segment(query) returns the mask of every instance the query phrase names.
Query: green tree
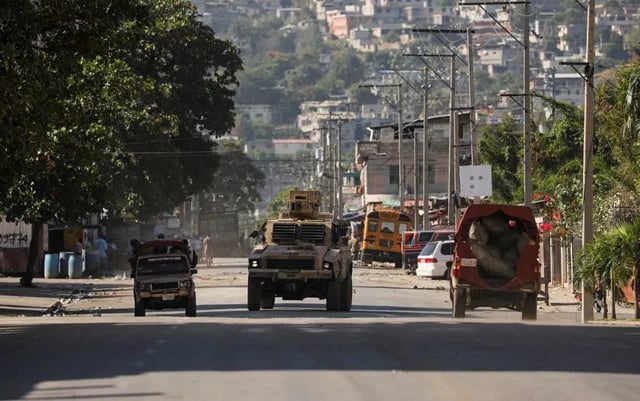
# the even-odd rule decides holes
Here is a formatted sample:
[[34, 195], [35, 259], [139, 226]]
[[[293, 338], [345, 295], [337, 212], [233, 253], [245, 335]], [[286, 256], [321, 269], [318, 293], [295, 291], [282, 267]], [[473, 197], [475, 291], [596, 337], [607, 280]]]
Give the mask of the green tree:
[[[578, 254], [576, 266], [574, 272], [574, 286], [584, 282], [585, 288], [593, 289], [597, 283], [601, 283], [611, 293], [612, 319], [616, 319], [616, 312], [615, 308], [616, 300], [621, 298], [620, 288], [626, 286], [637, 265], [639, 258], [638, 238], [640, 238], [640, 218], [632, 222], [624, 224], [608, 231], [602, 235], [596, 237], [593, 243], [589, 244]], [[636, 306], [636, 314], [638, 313]]]
[[321, 32], [320, 32], [318, 24], [314, 23], [309, 23], [306, 27], [301, 29], [297, 32], [296, 43], [296, 54], [303, 54], [309, 52], [317, 54], [321, 53], [326, 50]]
[[264, 174], [260, 171], [243, 151], [240, 142], [232, 141], [224, 141], [220, 153], [220, 167], [212, 178], [211, 187], [201, 195], [201, 207], [205, 210], [218, 211], [236, 211], [240, 213], [254, 212], [256, 203], [261, 200], [259, 190], [264, 186], [265, 178]]
[[493, 192], [492, 199], [498, 203], [505, 203], [509, 204], [519, 200], [518, 195], [522, 186], [521, 181], [521, 165], [522, 143], [520, 133], [521, 129], [510, 115], [505, 115], [502, 121], [497, 126], [487, 126], [483, 128], [480, 140], [478, 144], [479, 155], [482, 163], [492, 165], [492, 171]]
[[345, 49], [345, 50], [332, 54], [332, 58], [326, 78], [331, 81], [342, 81], [344, 86], [349, 86], [362, 80], [365, 74], [365, 67], [364, 63], [358, 54], [354, 51], [350, 49]]
[[274, 219], [278, 217], [280, 213], [287, 211], [287, 209], [289, 198], [289, 191], [290, 191], [296, 188], [288, 188], [284, 190], [277, 194], [277, 195], [269, 204], [267, 210], [267, 219]]
[[625, 51], [636, 56], [640, 55], [640, 27], [636, 27], [624, 36], [623, 43]]
[[[235, 48], [229, 42], [216, 39], [212, 30], [199, 22], [195, 9], [189, 2], [163, 0], [150, 3], [142, 0], [113, 7], [112, 1], [100, 0], [88, 3], [78, 0], [62, 2], [47, 0], [38, 2], [3, 2], [0, 6], [0, 58], [0, 84], [4, 104], [0, 113], [0, 147], [3, 151], [0, 174], [0, 210], [9, 220], [18, 219], [32, 224], [35, 235], [46, 221], [57, 224], [74, 223], [87, 213], [106, 213], [112, 217], [128, 213], [143, 218], [172, 207], [187, 196], [207, 186], [218, 163], [207, 135], [222, 136], [233, 126], [233, 96], [241, 61]], [[22, 281], [25, 286], [31, 284], [39, 236], [33, 235], [26, 275]]]

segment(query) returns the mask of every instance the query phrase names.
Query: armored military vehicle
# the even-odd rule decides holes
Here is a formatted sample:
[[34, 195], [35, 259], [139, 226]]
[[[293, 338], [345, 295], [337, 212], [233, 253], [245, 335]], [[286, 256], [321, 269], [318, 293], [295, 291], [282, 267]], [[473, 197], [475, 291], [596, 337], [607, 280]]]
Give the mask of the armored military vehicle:
[[275, 297], [280, 297], [284, 300], [300, 300], [310, 297], [326, 299], [326, 310], [331, 311], [350, 311], [352, 303], [352, 259], [347, 243], [348, 222], [334, 219], [331, 214], [320, 212], [321, 195], [319, 191], [292, 190], [289, 195], [288, 210], [277, 219], [267, 221], [263, 241], [255, 246], [248, 259], [248, 295], [247, 306], [249, 310], [272, 309], [275, 303]]

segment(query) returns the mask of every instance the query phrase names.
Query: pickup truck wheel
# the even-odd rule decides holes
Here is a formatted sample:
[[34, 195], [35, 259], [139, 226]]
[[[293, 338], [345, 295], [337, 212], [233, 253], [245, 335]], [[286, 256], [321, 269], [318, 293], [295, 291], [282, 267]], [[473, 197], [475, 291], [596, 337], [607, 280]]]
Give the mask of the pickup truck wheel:
[[341, 285], [341, 298], [340, 311], [350, 311], [352, 306], [352, 298], [353, 292], [352, 279], [351, 275], [347, 276]]
[[248, 282], [247, 297], [247, 307], [249, 311], [259, 311], [261, 308], [261, 283], [259, 279], [249, 278]]
[[189, 317], [196, 317], [197, 313], [196, 295], [194, 294], [188, 298], [187, 303], [185, 310], [185, 315]]
[[522, 315], [522, 320], [537, 320], [537, 293], [526, 293], [523, 300]]
[[262, 298], [260, 303], [262, 309], [273, 309], [275, 304], [275, 294], [271, 294]]
[[140, 300], [135, 300], [134, 303], [134, 316], [145, 316], [145, 307], [144, 302], [141, 298]]
[[329, 280], [326, 298], [326, 311], [339, 311], [341, 304], [341, 282], [337, 280]]
[[465, 311], [466, 293], [464, 289], [456, 288], [453, 291], [452, 314], [453, 318], [465, 318]]

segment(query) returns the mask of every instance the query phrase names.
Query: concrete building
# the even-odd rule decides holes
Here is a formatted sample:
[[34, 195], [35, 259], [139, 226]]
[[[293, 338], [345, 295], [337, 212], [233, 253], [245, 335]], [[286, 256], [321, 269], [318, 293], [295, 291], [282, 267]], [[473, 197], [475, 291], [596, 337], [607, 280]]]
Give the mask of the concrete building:
[[[356, 167], [360, 171], [361, 187], [358, 191], [360, 193], [363, 207], [370, 203], [399, 201], [399, 162], [397, 124], [391, 123], [368, 128], [371, 133], [369, 140], [356, 142]], [[430, 196], [439, 197], [446, 196], [448, 184], [449, 170], [449, 115], [429, 117], [430, 144], [427, 165], [428, 192]], [[422, 197], [422, 181], [423, 165], [422, 150], [424, 137], [423, 120], [417, 120], [404, 126], [402, 153], [404, 197], [405, 201], [413, 200], [415, 193]], [[459, 149], [464, 149], [460, 155], [470, 151], [469, 122], [469, 112], [458, 115]], [[417, 148], [417, 165], [414, 164], [414, 143]], [[414, 174], [418, 175], [418, 186], [414, 187]]]

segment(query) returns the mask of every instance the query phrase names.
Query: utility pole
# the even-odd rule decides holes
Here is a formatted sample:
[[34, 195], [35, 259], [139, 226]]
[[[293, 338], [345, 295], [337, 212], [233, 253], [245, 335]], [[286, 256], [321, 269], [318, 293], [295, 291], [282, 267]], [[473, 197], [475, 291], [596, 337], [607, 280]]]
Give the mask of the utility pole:
[[454, 142], [457, 135], [455, 123], [455, 75], [455, 57], [451, 57], [451, 65], [450, 80], [449, 84], [450, 88], [449, 113], [450, 132], [449, 139], [449, 161], [448, 194], [448, 224], [450, 225], [455, 224], [455, 217], [457, 214], [455, 207], [454, 196], [458, 196], [455, 192], [455, 153]]
[[337, 200], [336, 198], [337, 206], [337, 217], [341, 219], [343, 212], [342, 187], [342, 179], [341, 156], [341, 136], [342, 118], [337, 121], [338, 125], [337, 138], [337, 147], [336, 154], [337, 152], [336, 169], [337, 191]]
[[397, 111], [398, 119], [398, 151], [399, 185], [399, 196], [400, 212], [404, 211], [404, 192], [403, 165], [402, 161], [403, 157], [402, 152], [403, 132], [402, 121], [402, 85], [398, 84], [397, 88], [398, 94], [398, 107]]
[[414, 208], [413, 206], [414, 217], [413, 221], [414, 223], [414, 227], [416, 230], [419, 226], [419, 211], [418, 202], [419, 198], [418, 189], [418, 146], [417, 133], [415, 127], [412, 132], [413, 134], [413, 168], [414, 172], [413, 177], [414, 178], [413, 182]]
[[[583, 147], [583, 204], [582, 215], [583, 219], [582, 230], [582, 248], [593, 242], [594, 237], [593, 232], [593, 161], [594, 111], [594, 64], [595, 56], [594, 52], [595, 34], [595, 0], [588, 0], [587, 13], [587, 29], [586, 62], [560, 62], [560, 65], [569, 65], [585, 80]], [[581, 284], [582, 297], [581, 304], [582, 308], [581, 315], [582, 324], [594, 319], [593, 306], [593, 288], [586, 288], [584, 279]], [[575, 66], [580, 66], [584, 69], [580, 72]]]
[[[428, 126], [427, 103], [427, 92], [428, 88], [427, 75], [427, 68], [433, 72], [450, 90], [450, 112], [449, 116], [450, 122], [449, 151], [449, 162], [448, 197], [448, 221], [450, 225], [452, 221], [454, 213], [451, 209], [454, 204], [451, 194], [452, 190], [455, 186], [454, 178], [456, 173], [452, 158], [455, 152], [453, 148], [455, 139], [453, 137], [455, 130], [454, 126], [455, 104], [455, 60], [456, 54], [432, 54], [416, 53], [418, 54], [407, 53], [402, 56], [412, 56], [419, 57], [421, 61], [425, 64], [425, 81], [424, 108], [424, 125], [423, 164], [423, 185], [424, 211], [423, 226], [428, 228], [428, 194], [427, 190], [428, 168], [427, 152], [428, 144], [427, 132]], [[427, 57], [451, 57], [451, 71], [448, 83], [436, 70], [434, 70], [425, 59]], [[411, 32], [427, 32], [438, 31], [431, 29], [420, 29], [414, 28]], [[447, 30], [452, 32], [456, 32], [459, 30]]]
[[523, 173], [524, 197], [523, 204], [529, 206], [532, 204], [532, 184], [531, 173], [532, 165], [530, 129], [531, 124], [530, 119], [530, 102], [531, 104], [529, 84], [530, 66], [529, 55], [530, 51], [529, 47], [529, 36], [530, 0], [513, 0], [509, 1], [491, 1], [490, 5], [524, 5], [523, 20], [523, 28], [522, 41], [517, 37], [502, 23], [486, 9], [487, 1], [462, 1], [457, 4], [462, 6], [469, 5], [475, 5], [483, 9], [488, 16], [517, 42], [523, 49], [523, 92], [520, 94], [507, 94], [501, 96], [508, 96], [512, 97], [517, 96], [524, 97], [524, 102], [517, 102], [523, 110], [523, 137], [524, 135], [523, 163], [524, 175]]
[[523, 25], [523, 79], [524, 111], [523, 115], [524, 133], [524, 206], [532, 206], [532, 178], [531, 174], [532, 168], [531, 129], [530, 113], [531, 109], [530, 86], [530, 62], [529, 58], [530, 52], [529, 28], [530, 8], [530, 1], [524, 2]]
[[[594, 74], [594, 54], [595, 12], [595, 0], [588, 0], [587, 17], [587, 56], [585, 68], [585, 78], [584, 125], [583, 156], [583, 220], [582, 235], [583, 249], [588, 244], [593, 243], [593, 168], [592, 161], [593, 151], [592, 147], [594, 130], [594, 82], [593, 78]], [[593, 308], [593, 289], [585, 288], [585, 284], [583, 280], [582, 285], [582, 324], [594, 319]]]
[[472, 38], [473, 30], [469, 28], [467, 30], [467, 41], [468, 51], [467, 58], [469, 79], [468, 84], [469, 105], [470, 109], [469, 119], [470, 123], [470, 147], [471, 165], [477, 165], [478, 161], [476, 145], [477, 140], [476, 136], [475, 103], [475, 84], [473, 64], [473, 49]]
[[423, 164], [422, 168], [423, 174], [422, 178], [423, 184], [423, 208], [422, 229], [425, 230], [430, 226], [428, 213], [429, 211], [428, 182], [428, 153], [430, 136], [428, 133], [428, 68], [424, 66], [424, 84], [423, 107], [423, 143], [422, 156]]

